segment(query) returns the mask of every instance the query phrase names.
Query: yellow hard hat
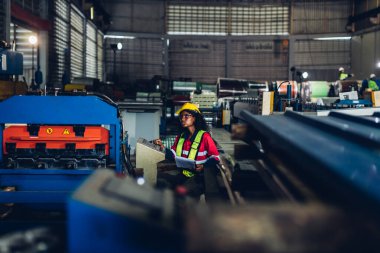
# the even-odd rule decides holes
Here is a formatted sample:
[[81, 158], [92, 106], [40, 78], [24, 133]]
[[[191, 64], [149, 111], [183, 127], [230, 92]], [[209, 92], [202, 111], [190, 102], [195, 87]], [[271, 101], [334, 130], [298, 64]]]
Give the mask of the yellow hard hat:
[[185, 110], [194, 111], [197, 113], [201, 114], [200, 110], [199, 110], [197, 105], [187, 102], [189, 103], [185, 103], [180, 109], [176, 111], [176, 115], [177, 113], [178, 115], [183, 111]]

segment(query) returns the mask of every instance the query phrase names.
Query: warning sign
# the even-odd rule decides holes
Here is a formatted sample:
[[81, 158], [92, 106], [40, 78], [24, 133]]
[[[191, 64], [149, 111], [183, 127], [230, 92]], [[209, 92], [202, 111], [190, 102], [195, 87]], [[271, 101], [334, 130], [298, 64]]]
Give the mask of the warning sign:
[[46, 131], [46, 133], [50, 135], [51, 134], [53, 133], [53, 129], [51, 128], [47, 128]]
[[64, 129], [63, 135], [69, 135], [70, 133], [68, 129]]

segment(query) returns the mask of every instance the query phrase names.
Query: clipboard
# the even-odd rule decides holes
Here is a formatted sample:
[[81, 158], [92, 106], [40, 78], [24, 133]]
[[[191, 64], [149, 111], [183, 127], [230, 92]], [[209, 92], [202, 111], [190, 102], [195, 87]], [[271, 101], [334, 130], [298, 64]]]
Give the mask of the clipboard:
[[176, 166], [179, 168], [183, 168], [186, 169], [195, 170], [195, 164], [196, 166], [195, 160], [192, 160], [187, 158], [176, 156], [175, 157]]

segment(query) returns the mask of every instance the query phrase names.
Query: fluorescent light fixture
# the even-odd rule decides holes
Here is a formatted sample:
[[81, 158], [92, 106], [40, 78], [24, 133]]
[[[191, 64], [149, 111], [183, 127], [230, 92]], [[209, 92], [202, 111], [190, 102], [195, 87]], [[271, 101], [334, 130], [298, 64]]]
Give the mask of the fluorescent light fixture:
[[272, 35], [272, 36], [276, 35], [283, 36], [289, 35], [289, 33], [285, 32], [282, 33], [280, 32], [276, 33], [231, 33], [231, 35], [236, 36], [245, 36], [260, 35], [258, 36], [262, 35], [267, 36]]
[[349, 40], [352, 38], [348, 36], [349, 37], [324, 37], [314, 38], [314, 40]]
[[94, 8], [92, 5], [90, 8], [90, 19], [93, 20], [94, 18]]
[[[228, 33], [220, 32], [168, 32], [169, 35], [201, 35], [220, 36], [226, 36], [227, 34]], [[237, 36], [243, 36], [260, 35], [290, 35], [287, 33], [233, 33], [230, 35]]]
[[378, 69], [379, 67], [380, 69], [380, 61], [379, 62], [378, 61], [376, 65]]
[[211, 32], [168, 32], [169, 35], [227, 35], [227, 33], [223, 33]]
[[108, 38], [119, 39], [135, 39], [135, 37], [133, 36], [115, 35], [104, 35], [104, 38]]

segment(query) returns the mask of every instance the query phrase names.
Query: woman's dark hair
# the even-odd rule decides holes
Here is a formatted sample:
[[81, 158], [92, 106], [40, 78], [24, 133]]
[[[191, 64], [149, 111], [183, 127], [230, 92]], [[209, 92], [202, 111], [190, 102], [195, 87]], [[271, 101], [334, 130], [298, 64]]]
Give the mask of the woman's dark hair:
[[[183, 110], [191, 114], [195, 117], [195, 123], [194, 121], [195, 128], [196, 130], [200, 130], [209, 131], [209, 128], [205, 120], [203, 115], [198, 113], [194, 111], [188, 110]], [[181, 121], [179, 121], [179, 133], [183, 132], [187, 132], [189, 130], [186, 128], [182, 127]]]

